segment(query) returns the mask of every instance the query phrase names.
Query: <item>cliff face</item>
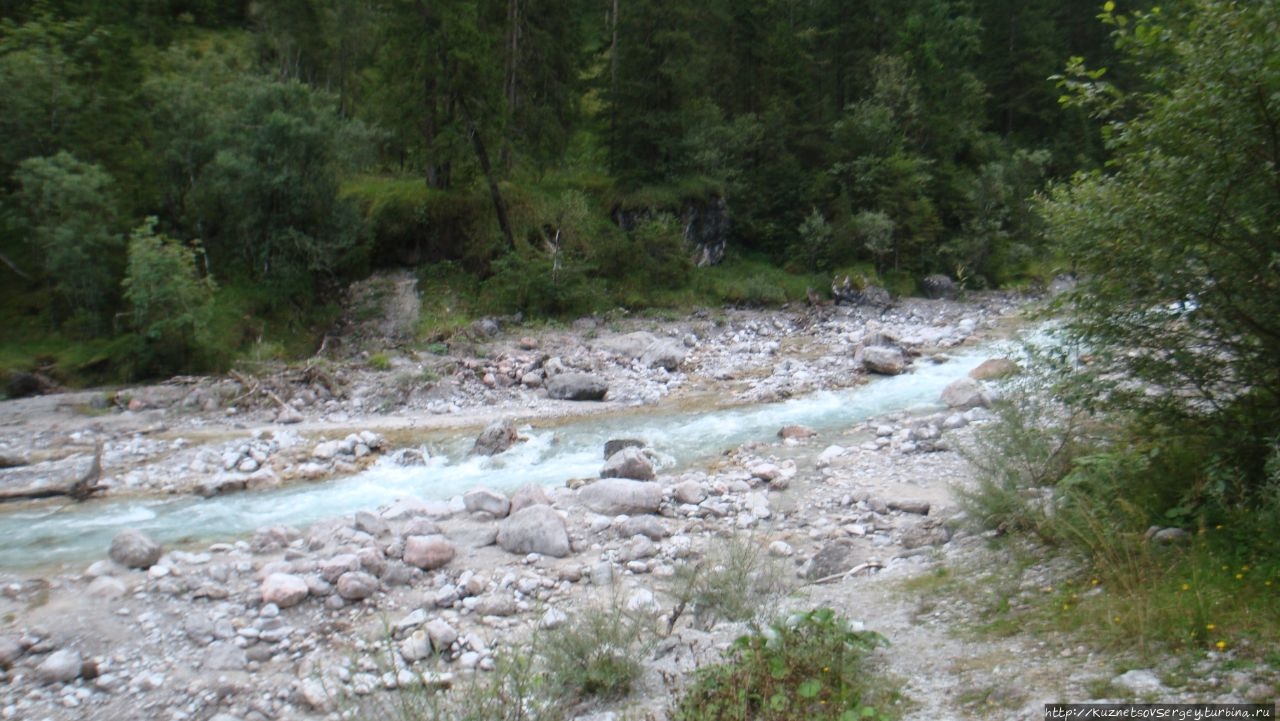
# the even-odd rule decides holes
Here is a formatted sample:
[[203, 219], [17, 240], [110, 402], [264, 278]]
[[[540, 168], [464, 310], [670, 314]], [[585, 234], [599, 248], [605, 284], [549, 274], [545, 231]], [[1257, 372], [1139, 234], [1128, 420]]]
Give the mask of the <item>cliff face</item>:
[[630, 232], [640, 223], [658, 213], [666, 212], [674, 214], [679, 218], [684, 239], [690, 246], [696, 267], [704, 267], [718, 264], [724, 259], [731, 223], [725, 199], [717, 194], [701, 198], [684, 199], [678, 208], [647, 207], [635, 208], [615, 208], [612, 215], [615, 223], [624, 230]]

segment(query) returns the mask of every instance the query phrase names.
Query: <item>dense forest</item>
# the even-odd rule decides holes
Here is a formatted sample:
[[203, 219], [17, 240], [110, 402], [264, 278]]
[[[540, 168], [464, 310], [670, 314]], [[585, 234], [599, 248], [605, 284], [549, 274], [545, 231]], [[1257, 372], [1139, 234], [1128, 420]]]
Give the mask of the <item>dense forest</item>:
[[424, 294], [466, 287], [473, 311], [557, 315], [670, 303], [699, 296], [690, 235], [715, 234], [701, 261], [730, 257], [713, 292], [727, 302], [777, 302], [791, 293], [760, 274], [785, 272], [815, 286], [839, 271], [908, 294], [927, 273], [941, 272], [974, 289], [1042, 279], [1056, 269], [1029, 198], [1047, 182], [1106, 162], [1103, 122], [1091, 109], [1059, 99], [1088, 64], [1121, 79], [1129, 71], [1095, 0], [794, 0], [667, 2], [648, 0], [241, 0], [1, 0], [0, 10], [0, 273], [7, 367], [23, 367], [76, 346], [75, 369], [105, 379], [214, 368], [266, 334], [298, 338], [330, 317], [335, 288], [380, 266], [417, 266]]

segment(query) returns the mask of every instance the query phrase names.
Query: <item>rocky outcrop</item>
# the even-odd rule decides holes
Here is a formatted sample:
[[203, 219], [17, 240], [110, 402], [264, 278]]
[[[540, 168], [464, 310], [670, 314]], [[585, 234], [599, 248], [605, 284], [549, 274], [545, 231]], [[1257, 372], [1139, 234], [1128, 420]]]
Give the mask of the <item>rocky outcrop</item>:
[[652, 218], [659, 212], [670, 212], [678, 217], [684, 239], [691, 249], [691, 257], [696, 267], [706, 267], [719, 264], [724, 258], [731, 226], [726, 199], [718, 195], [710, 195], [702, 198], [688, 198], [681, 202], [678, 212], [671, 208], [615, 208], [612, 214], [616, 224], [626, 232], [630, 232], [643, 222]]

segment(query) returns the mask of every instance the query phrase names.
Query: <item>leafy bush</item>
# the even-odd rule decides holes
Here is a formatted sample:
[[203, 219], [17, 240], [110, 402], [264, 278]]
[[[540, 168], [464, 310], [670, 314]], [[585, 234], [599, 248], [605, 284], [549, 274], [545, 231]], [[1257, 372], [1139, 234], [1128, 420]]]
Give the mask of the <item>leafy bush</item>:
[[858, 630], [828, 607], [794, 615], [754, 633], [740, 637], [734, 642], [726, 662], [698, 670], [691, 686], [675, 704], [672, 716], [675, 721], [726, 721], [744, 719], [759, 721], [793, 721], [798, 718], [818, 721], [847, 721], [894, 718], [892, 705], [898, 696], [886, 680], [876, 676], [866, 665], [867, 655], [888, 642], [876, 632]]
[[1053, 534], [1046, 526], [1052, 489], [1070, 473], [1076, 460], [1087, 452], [1080, 419], [1059, 405], [1043, 398], [1044, 388], [1013, 391], [994, 407], [995, 420], [976, 433], [973, 443], [960, 450], [975, 471], [975, 486], [958, 489], [958, 498], [969, 519], [982, 527], [1011, 532], [1028, 530], [1049, 539]]
[[104, 318], [118, 298], [116, 293], [120, 277], [119, 257], [124, 241], [114, 230], [116, 202], [113, 196], [111, 176], [100, 166], [83, 162], [64, 151], [50, 157], [30, 158], [19, 164], [14, 177], [20, 187], [18, 199], [26, 208], [31, 230], [31, 241], [47, 282], [65, 305], [60, 315], [65, 325], [90, 333], [101, 331]]
[[125, 299], [130, 305], [130, 327], [142, 337], [138, 369], [145, 374], [175, 373], [193, 368], [213, 343], [207, 332], [207, 323], [216, 289], [212, 278], [200, 274], [195, 259], [202, 252], [198, 245], [190, 249], [155, 231], [156, 218], [150, 217], [132, 233], [129, 244], [126, 276], [123, 282]]

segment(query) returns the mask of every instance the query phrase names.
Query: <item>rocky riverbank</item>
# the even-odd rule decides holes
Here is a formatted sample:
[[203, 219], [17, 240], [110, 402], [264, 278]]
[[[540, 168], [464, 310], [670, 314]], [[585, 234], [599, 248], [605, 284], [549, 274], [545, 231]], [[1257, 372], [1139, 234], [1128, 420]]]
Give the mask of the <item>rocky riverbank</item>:
[[[780, 566], [791, 592], [778, 609], [828, 605], [890, 638], [880, 662], [905, 685], [907, 718], [1038, 718], [1044, 701], [1086, 699], [1099, 678], [1123, 687], [1112, 662], [1058, 639], [1018, 636], [969, 641], [950, 632], [974, 607], [961, 599], [905, 591], [900, 581], [977, 563], [988, 553], [984, 540], [960, 529], [950, 489], [968, 481], [968, 468], [954, 449], [987, 417], [988, 385], [969, 380], [950, 390], [949, 409], [919, 416], [894, 415], [820, 434], [798, 426], [726, 451], [713, 465], [663, 473], [643, 446], [617, 448], [596, 482], [474, 490], [445, 502], [411, 498], [300, 528], [274, 526], [198, 548], [162, 549], [136, 533], [120, 536], [98, 559], [66, 567], [4, 572], [0, 592], [0, 719], [338, 720], [366, 699], [424, 677], [436, 684], [490, 670], [543, 631], [571, 622], [583, 609], [607, 597], [669, 630], [647, 658], [642, 690], [611, 706], [581, 709], [582, 720], [663, 718], [668, 699], [694, 667], [715, 659], [742, 627], [725, 624], [707, 630], [678, 617], [673, 594], [682, 564], [696, 563], [730, 542], [747, 544]], [[15, 460], [2, 482], [12, 485], [60, 473], [75, 477], [100, 443], [100, 495], [221, 494], [350, 474], [379, 458], [414, 464], [419, 448], [396, 443], [405, 430], [455, 427], [476, 432], [495, 421], [625, 412], [637, 405], [751, 403], [862, 383], [871, 367], [888, 374], [1006, 331], [1023, 303], [1013, 296], [990, 295], [967, 302], [908, 300], [887, 311], [834, 307], [773, 312], [723, 311], [670, 321], [626, 318], [582, 320], [571, 328], [529, 328], [492, 321], [443, 354], [390, 351], [373, 369], [358, 349], [347, 361], [320, 361], [279, 374], [183, 380], [148, 388], [7, 402], [0, 454]], [[547, 397], [566, 381], [605, 390], [604, 401], [571, 401]], [[1031, 594], [1061, 571], [1046, 567], [1020, 581]], [[1221, 694], [1244, 693], [1248, 678], [1229, 679]]]

